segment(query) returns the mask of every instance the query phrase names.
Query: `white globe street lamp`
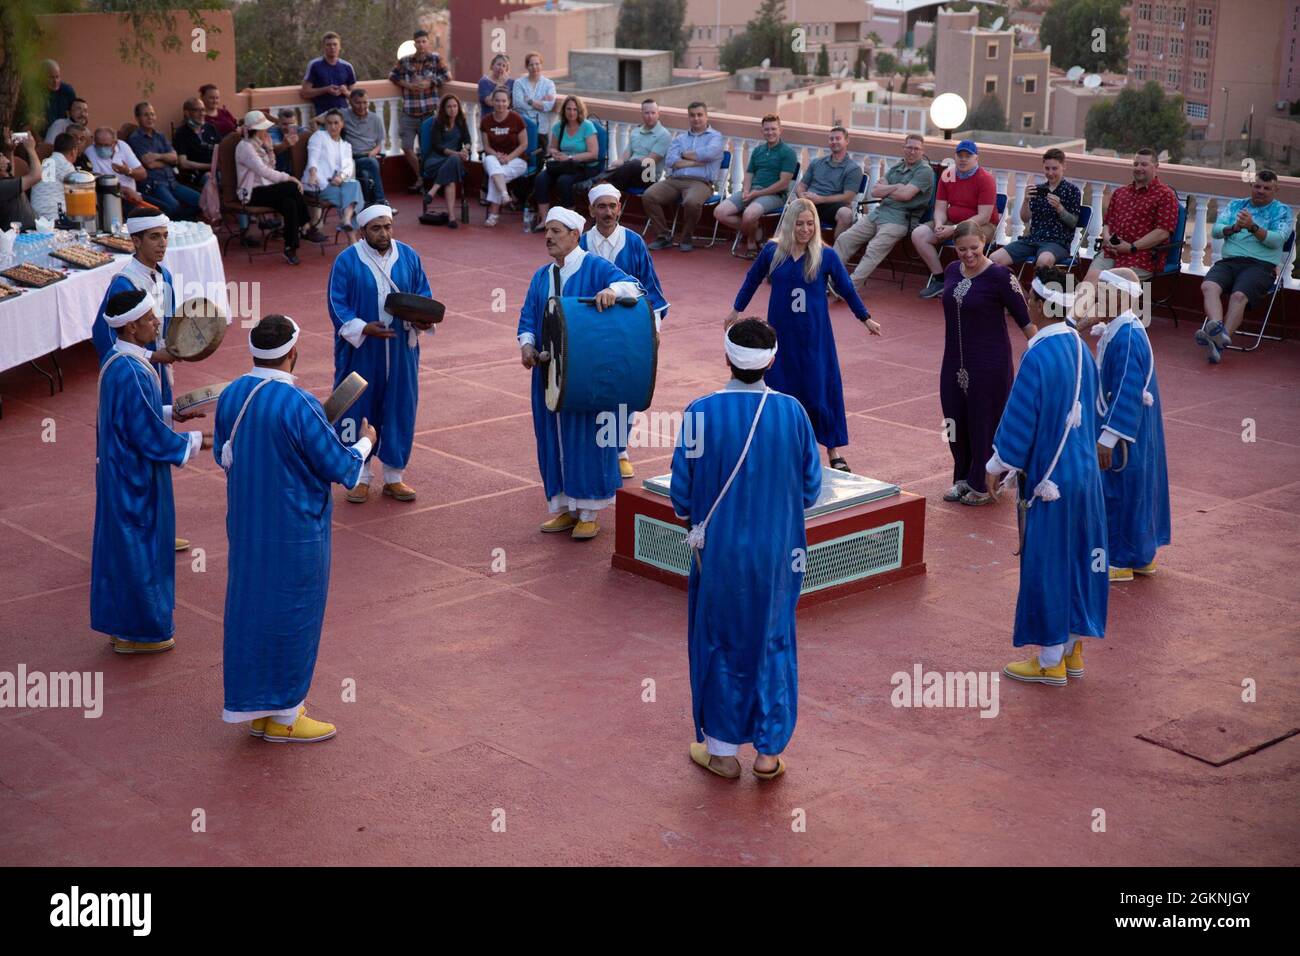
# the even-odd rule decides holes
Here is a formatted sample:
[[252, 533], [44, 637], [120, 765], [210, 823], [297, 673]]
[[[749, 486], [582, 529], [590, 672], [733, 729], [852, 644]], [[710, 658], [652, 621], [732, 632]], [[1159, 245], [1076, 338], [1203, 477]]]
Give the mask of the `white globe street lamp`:
[[935, 98], [930, 107], [930, 118], [934, 125], [943, 131], [945, 140], [950, 139], [952, 131], [961, 126], [967, 116], [967, 104], [960, 95], [953, 93], [944, 93]]

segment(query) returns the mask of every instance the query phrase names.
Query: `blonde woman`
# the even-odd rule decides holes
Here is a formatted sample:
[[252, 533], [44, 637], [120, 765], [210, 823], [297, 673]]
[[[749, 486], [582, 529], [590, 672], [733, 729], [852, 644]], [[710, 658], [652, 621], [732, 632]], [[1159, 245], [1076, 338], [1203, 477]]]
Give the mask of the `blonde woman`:
[[777, 333], [779, 345], [775, 362], [765, 378], [771, 388], [799, 398], [811, 420], [818, 443], [826, 447], [829, 467], [846, 472], [850, 470], [839, 449], [849, 442], [838, 357], [829, 316], [827, 292], [828, 280], [871, 334], [879, 335], [881, 330], [860, 299], [843, 264], [833, 249], [822, 243], [817, 208], [810, 200], [799, 198], [787, 205], [774, 237], [765, 244], [749, 270], [726, 324], [730, 325], [748, 305], [764, 278], [771, 284], [767, 320]]

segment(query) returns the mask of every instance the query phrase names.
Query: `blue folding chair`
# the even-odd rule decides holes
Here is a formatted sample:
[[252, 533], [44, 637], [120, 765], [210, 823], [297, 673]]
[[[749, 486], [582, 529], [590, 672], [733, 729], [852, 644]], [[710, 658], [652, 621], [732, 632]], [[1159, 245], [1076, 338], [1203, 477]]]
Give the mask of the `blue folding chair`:
[[[1078, 254], [1082, 241], [1086, 236], [1092, 213], [1092, 207], [1084, 204], [1081, 208], [1073, 235], [1068, 256], [1056, 262], [1057, 266], [1067, 271], [1073, 269], [1079, 258]], [[1032, 267], [1036, 257], [1021, 262], [1017, 275], [1018, 280], [1023, 283], [1025, 267]]]
[[[725, 193], [725, 185], [731, 162], [732, 154], [730, 150], [724, 150], [717, 178], [714, 184], [714, 193], [703, 203], [703, 210], [707, 211], [712, 209], [720, 203]], [[674, 212], [674, 217], [669, 229], [669, 237], [675, 234], [676, 227], [681, 209], [680, 201]], [[712, 247], [716, 242], [719, 224], [715, 218], [712, 235], [707, 243], [707, 247]], [[704, 237], [692, 235], [683, 239], [692, 239]]]
[[[1254, 336], [1254, 343], [1248, 346], [1228, 345], [1228, 349], [1246, 352], [1250, 352], [1259, 348], [1263, 339], [1280, 342], [1283, 337], [1265, 334], [1275, 304], [1283, 287], [1287, 269], [1291, 266], [1290, 255], [1295, 243], [1296, 235], [1294, 229], [1289, 235], [1282, 248], [1282, 261], [1269, 293], [1268, 305], [1259, 330], [1254, 333], [1238, 333], [1245, 337]], [[1202, 323], [1202, 330], [1208, 322], [1208, 318]], [[1283, 309], [1285, 309], [1285, 298], [1283, 297]], [[1251, 310], [1248, 303], [1247, 311]]]
[[[1184, 201], [1180, 202], [1177, 222], [1168, 242], [1151, 248], [1152, 253], [1166, 252], [1166, 256], [1162, 270], [1151, 277], [1152, 299], [1152, 306], [1164, 306], [1169, 310], [1176, 328], [1178, 327], [1178, 315], [1171, 303], [1177, 288], [1178, 279], [1181, 274], [1182, 255], [1185, 244], [1185, 232], [1190, 210], [1191, 197]], [[1154, 294], [1156, 283], [1164, 281], [1169, 291], [1162, 298], [1156, 298]]]

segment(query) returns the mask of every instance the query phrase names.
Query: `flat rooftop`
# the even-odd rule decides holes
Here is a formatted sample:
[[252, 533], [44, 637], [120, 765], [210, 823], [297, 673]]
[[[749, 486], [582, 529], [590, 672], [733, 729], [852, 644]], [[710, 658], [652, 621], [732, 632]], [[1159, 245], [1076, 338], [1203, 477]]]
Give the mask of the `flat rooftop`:
[[[1207, 367], [1189, 324], [1157, 318], [1152, 331], [1164, 404], [1173, 508], [1173, 544], [1161, 553], [1159, 575], [1113, 588], [1107, 639], [1089, 647], [1087, 678], [1061, 689], [1001, 682], [998, 717], [982, 720], [976, 710], [893, 708], [891, 676], [900, 671], [999, 671], [1008, 660], [1018, 574], [1014, 507], [967, 508], [939, 501], [952, 478], [937, 393], [944, 327], [941, 306], [873, 277], [865, 296], [885, 335], [870, 339], [842, 304], [832, 310], [850, 415], [850, 465], [927, 498], [926, 576], [805, 610], [799, 616], [800, 717], [780, 782], [722, 781], [692, 766], [685, 593], [611, 568], [613, 521], [586, 545], [536, 531], [546, 514], [536, 466], [527, 383], [512, 337], [527, 281], [546, 258], [541, 237], [520, 234], [518, 215], [453, 231], [417, 226], [418, 202], [402, 196], [397, 236], [418, 249], [448, 318], [424, 349], [416, 449], [407, 474], [420, 500], [349, 505], [336, 489], [331, 589], [310, 711], [339, 725], [337, 739], [315, 747], [272, 747], [221, 721], [226, 482], [208, 452], [174, 475], [178, 533], [206, 552], [206, 571], [177, 556], [177, 649], [155, 657], [117, 657], [87, 625], [94, 489], [95, 356], [89, 342], [63, 353], [67, 390], [52, 397], [30, 366], [1, 374], [0, 671], [103, 671], [106, 702], [99, 720], [71, 710], [0, 709], [0, 863], [62, 865], [688, 864], [1293, 865], [1300, 863], [1300, 738], [1295, 736], [1219, 767], [1138, 738], [1175, 721], [1191, 746], [1247, 749], [1299, 725], [1297, 542], [1300, 531], [1300, 345], [1287, 341]], [[672, 313], [664, 328], [655, 410], [673, 411], [725, 381], [720, 328], [746, 267], [719, 248], [656, 254]], [[323, 297], [330, 260], [305, 244], [301, 267], [229, 253], [228, 279], [261, 283], [261, 311], [290, 313], [303, 328], [299, 382], [322, 397], [332, 386], [332, 333]], [[177, 371], [181, 390], [237, 377], [249, 364], [244, 331], [236, 325], [213, 358]], [[637, 480], [669, 470], [670, 449], [633, 449]], [[1244, 680], [1256, 682], [1258, 702], [1241, 703]], [[40, 440], [46, 419], [57, 422], [57, 442]], [[346, 680], [356, 681], [356, 703], [341, 702]], [[791, 832], [794, 811], [806, 812], [806, 832]], [[1093, 832], [1094, 810], [1106, 811], [1106, 833]], [[645, 679], [655, 680], [656, 701], [642, 702]], [[506, 832], [491, 830], [496, 810], [505, 810]], [[506, 310], [493, 311], [494, 289], [504, 289]], [[201, 807], [207, 832], [190, 830]], [[749, 310], [763, 315], [766, 289]]]

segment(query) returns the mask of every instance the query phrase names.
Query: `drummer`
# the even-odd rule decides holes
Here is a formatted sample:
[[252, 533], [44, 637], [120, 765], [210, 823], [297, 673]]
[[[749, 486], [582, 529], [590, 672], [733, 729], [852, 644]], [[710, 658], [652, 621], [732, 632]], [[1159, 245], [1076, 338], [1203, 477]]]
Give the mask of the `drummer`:
[[[112, 279], [101, 303], [92, 327], [92, 339], [101, 365], [112, 351], [118, 335], [104, 317], [108, 301], [116, 294], [134, 289], [146, 292], [152, 299], [156, 313], [161, 317], [159, 337], [146, 352], [146, 357], [159, 371], [162, 405], [171, 405], [173, 398], [173, 372], [168, 366], [177, 359], [168, 351], [163, 342], [176, 305], [172, 273], [162, 264], [168, 245], [170, 219], [157, 210], [150, 208], [136, 208], [128, 214], [126, 224], [134, 249], [134, 254]], [[177, 537], [174, 550], [183, 551], [189, 547], [189, 540]]]
[[[613, 263], [623, 271], [639, 281], [654, 312], [657, 332], [668, 311], [668, 304], [663, 295], [652, 259], [640, 235], [623, 227], [619, 222], [622, 210], [621, 195], [618, 189], [607, 183], [601, 183], [588, 191], [589, 208], [596, 224], [584, 234], [580, 242], [581, 248]], [[621, 478], [626, 479], [634, 478], [634, 471], [627, 454], [625, 435], [620, 435], [619, 450], [619, 468]]]
[[[414, 501], [417, 493], [403, 478], [413, 445], [418, 396], [419, 338], [424, 330], [396, 318], [383, 307], [389, 293], [405, 293], [431, 297], [430, 287], [418, 255], [411, 247], [392, 238], [393, 210], [385, 205], [370, 205], [355, 218], [364, 239], [337, 255], [330, 272], [328, 306], [335, 329], [335, 387], [355, 371], [370, 385], [336, 426], [344, 443], [351, 444], [360, 437], [359, 423], [366, 418], [379, 434], [375, 454], [382, 467], [383, 494], [402, 502]], [[364, 468], [359, 481], [346, 495], [348, 502], [363, 503], [369, 499], [370, 476]]]
[[532, 412], [542, 483], [552, 517], [540, 526], [543, 533], [570, 532], [574, 540], [589, 540], [598, 534], [597, 512], [611, 504], [621, 483], [616, 445], [599, 443], [598, 413], [550, 412], [545, 403], [545, 366], [537, 347], [547, 303], [551, 296], [594, 297], [597, 311], [611, 307], [620, 297], [640, 297], [644, 293], [637, 281], [609, 261], [587, 253], [579, 244], [585, 223], [584, 217], [564, 207], [552, 206], [544, 222], [546, 247], [554, 262], [538, 269], [532, 278], [520, 316], [517, 335], [523, 366], [532, 370]]

